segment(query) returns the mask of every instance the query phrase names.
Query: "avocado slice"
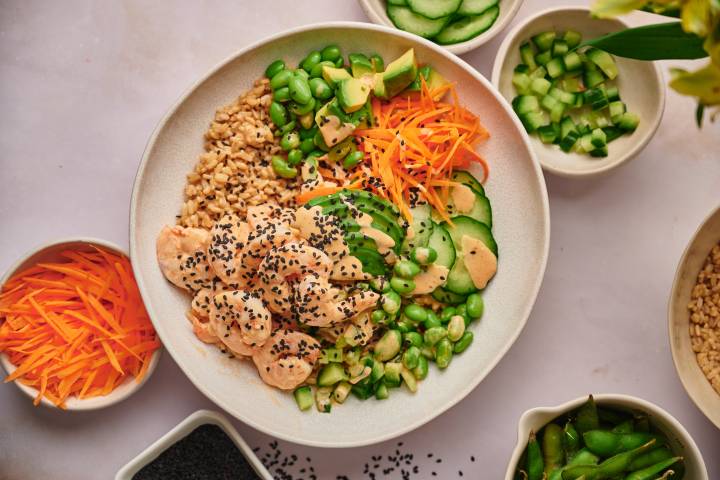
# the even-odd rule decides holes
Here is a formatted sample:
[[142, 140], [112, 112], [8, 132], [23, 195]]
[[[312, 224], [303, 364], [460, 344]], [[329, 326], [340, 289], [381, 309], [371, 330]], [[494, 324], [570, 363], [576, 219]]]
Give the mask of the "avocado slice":
[[[395, 243], [394, 250], [398, 251], [404, 237], [403, 232], [394, 220], [377, 210], [367, 205], [359, 204], [354, 205], [362, 212], [369, 214], [372, 218], [371, 226], [376, 229], [390, 236]], [[333, 215], [341, 219], [341, 227], [347, 231], [352, 231], [353, 226], [358, 225], [351, 217], [350, 210], [347, 205], [342, 204], [323, 208], [323, 213], [329, 215]]]
[[356, 231], [357, 232], [348, 232], [344, 237], [351, 251], [358, 248], [366, 248], [372, 250], [377, 250], [376, 244], [374, 240]]
[[324, 207], [334, 205], [343, 205], [344, 200], [352, 204], [359, 204], [369, 205], [391, 218], [395, 219], [399, 219], [401, 215], [399, 210], [395, 205], [380, 197], [364, 190], [344, 190], [330, 195], [314, 198], [307, 203], [311, 206], [320, 205]]
[[392, 97], [398, 94], [410, 84], [416, 78], [418, 69], [415, 57], [414, 49], [411, 48], [401, 56], [388, 65], [383, 75], [383, 79], [387, 97]]
[[326, 144], [330, 147], [337, 145], [348, 137], [355, 129], [355, 125], [351, 122], [351, 118], [339, 107], [335, 98], [321, 107], [317, 112], [315, 116], [315, 121]]
[[345, 112], [350, 113], [354, 112], [362, 108], [367, 101], [370, 91], [370, 86], [365, 82], [360, 79], [354, 78], [341, 80], [337, 86], [336, 95], [338, 102]]
[[358, 79], [367, 74], [373, 74], [374, 70], [373, 65], [369, 58], [363, 54], [353, 53], [348, 56], [349, 62], [353, 77]]
[[326, 65], [322, 69], [322, 75], [325, 81], [327, 82], [332, 86], [342, 80], [352, 78], [349, 72], [343, 68], [330, 67]]
[[363, 271], [372, 275], [386, 275], [388, 270], [384, 257], [375, 250], [371, 250], [366, 248], [359, 248], [352, 252], [352, 255], [358, 258], [361, 262], [363, 266]]
[[383, 78], [384, 73], [374, 73], [374, 81], [373, 92], [375, 96], [379, 98], [385, 99], [387, 98], [387, 94]]
[[428, 65], [418, 68], [418, 72], [415, 78], [406, 89], [408, 91], [420, 91], [421, 87], [421, 82], [420, 78], [423, 77], [426, 83], [427, 84], [430, 73], [433, 68]]

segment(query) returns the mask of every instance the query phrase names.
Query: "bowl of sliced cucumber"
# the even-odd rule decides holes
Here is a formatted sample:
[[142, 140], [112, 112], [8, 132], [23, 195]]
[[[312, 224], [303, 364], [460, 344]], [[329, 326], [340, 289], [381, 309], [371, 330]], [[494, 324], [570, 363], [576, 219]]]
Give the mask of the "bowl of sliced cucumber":
[[489, 41], [507, 26], [514, 17], [523, 0], [358, 0], [369, 19], [374, 23], [394, 27], [430, 40], [442, 46], [452, 53], [459, 55], [470, 51]]
[[592, 18], [589, 9], [584, 7], [557, 7], [542, 11], [518, 24], [508, 35], [499, 48], [493, 68], [492, 82], [509, 102], [531, 138], [531, 143], [545, 171], [568, 177], [589, 177], [605, 173], [620, 166], [638, 154], [651, 139], [660, 123], [665, 106], [665, 88], [659, 67], [653, 63], [616, 57], [583, 42], [628, 27], [623, 21]]

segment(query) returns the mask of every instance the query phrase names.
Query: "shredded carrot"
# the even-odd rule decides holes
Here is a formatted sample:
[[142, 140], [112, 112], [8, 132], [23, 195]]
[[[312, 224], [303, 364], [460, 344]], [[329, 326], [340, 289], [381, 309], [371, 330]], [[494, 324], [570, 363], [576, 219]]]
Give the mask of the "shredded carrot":
[[144, 307], [127, 258], [109, 251], [93, 247], [92, 251], [82, 250], [62, 252], [63, 262], [39, 264], [15, 275], [3, 285], [0, 294], [0, 350], [16, 368], [5, 379], [5, 383], [14, 380], [39, 390], [33, 403], [39, 404], [43, 397], [63, 409], [70, 397], [84, 398], [107, 394], [131, 376], [139, 382], [146, 373], [153, 354], [160, 344]]

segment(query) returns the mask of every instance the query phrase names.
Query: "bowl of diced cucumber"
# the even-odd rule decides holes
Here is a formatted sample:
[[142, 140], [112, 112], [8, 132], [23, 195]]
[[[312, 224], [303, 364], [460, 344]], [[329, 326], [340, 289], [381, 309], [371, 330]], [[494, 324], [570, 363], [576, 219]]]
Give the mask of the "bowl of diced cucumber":
[[397, 28], [430, 40], [442, 46], [452, 53], [459, 55], [470, 51], [489, 41], [507, 26], [514, 17], [523, 0], [358, 0], [369, 19], [374, 23]]
[[587, 177], [605, 173], [623, 164], [638, 154], [651, 139], [660, 123], [665, 105], [665, 88], [659, 67], [653, 63], [616, 57], [583, 42], [628, 27], [623, 21], [592, 18], [588, 7], [557, 7], [540, 12], [519, 24], [509, 33], [498, 50], [492, 73], [492, 82], [509, 102], [528, 134], [544, 170], [567, 177]]

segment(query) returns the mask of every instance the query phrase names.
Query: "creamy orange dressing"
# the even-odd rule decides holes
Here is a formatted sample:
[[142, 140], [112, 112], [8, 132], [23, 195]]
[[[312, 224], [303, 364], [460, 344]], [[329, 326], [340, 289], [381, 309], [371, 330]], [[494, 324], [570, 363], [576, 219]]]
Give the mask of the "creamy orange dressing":
[[355, 219], [360, 227], [360, 233], [374, 240], [381, 255], [386, 255], [392, 251], [392, 249], [395, 245], [393, 238], [381, 231], [371, 226], [373, 219], [369, 214], [363, 212], [359, 212], [359, 216]]
[[443, 285], [446, 281], [450, 270], [446, 267], [441, 265], [432, 264], [427, 267], [427, 269], [416, 276], [413, 280], [415, 283], [415, 288], [412, 293], [416, 295], [428, 294], [432, 292], [437, 288]]
[[451, 193], [452, 201], [458, 213], [468, 213], [473, 209], [476, 198], [473, 190], [465, 185], [458, 185], [452, 188]]
[[356, 127], [351, 123], [342, 123], [339, 117], [333, 115], [329, 115], [324, 118], [326, 119], [319, 128], [325, 141], [328, 146], [332, 146], [337, 144], [352, 134]]
[[497, 270], [497, 258], [489, 248], [480, 240], [464, 235], [461, 239], [461, 244], [464, 264], [470, 275], [476, 288], [481, 289], [485, 288], [490, 279], [494, 276]]

